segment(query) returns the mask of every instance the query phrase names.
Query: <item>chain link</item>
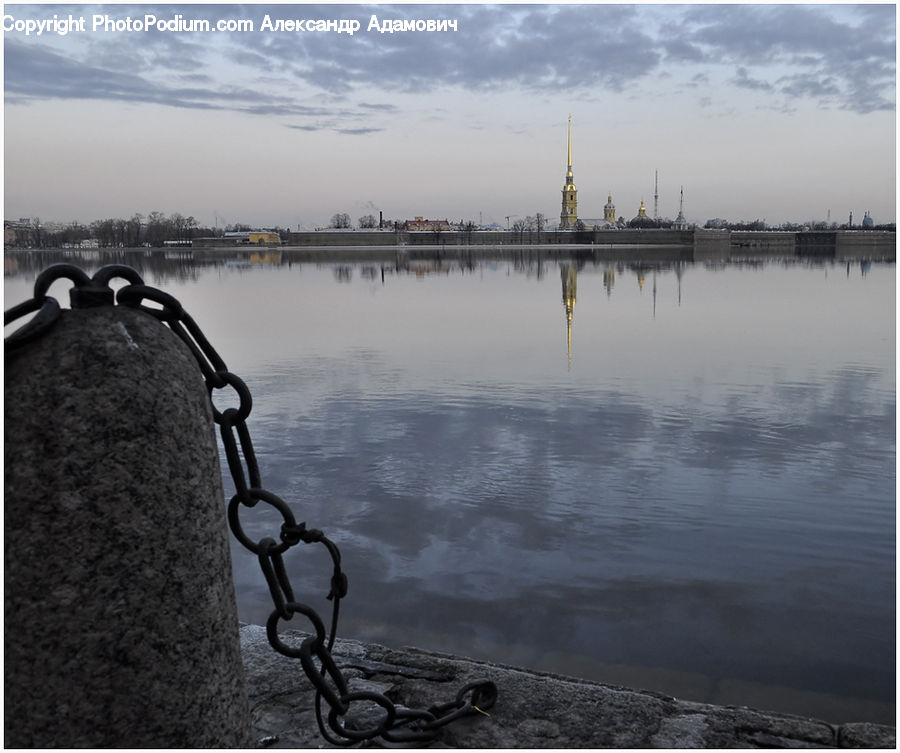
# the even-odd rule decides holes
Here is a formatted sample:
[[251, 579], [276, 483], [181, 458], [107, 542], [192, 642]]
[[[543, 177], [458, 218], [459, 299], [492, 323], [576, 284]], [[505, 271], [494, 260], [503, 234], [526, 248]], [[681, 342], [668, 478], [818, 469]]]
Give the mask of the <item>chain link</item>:
[[[348, 583], [338, 547], [318, 529], [308, 529], [305, 522], [297, 523], [289, 504], [263, 486], [247, 422], [253, 404], [250, 390], [238, 376], [231, 372], [194, 321], [174, 296], [145, 284], [135, 269], [121, 264], [101, 267], [92, 277], [73, 264], [53, 264], [36, 278], [33, 298], [5, 311], [4, 326], [35, 312], [29, 321], [5, 338], [5, 352], [9, 355], [47, 332], [62, 315], [58, 302], [46, 294], [53, 283], [61, 278], [71, 280], [70, 301], [73, 309], [119, 304], [145, 312], [167, 325], [189, 348], [199, 366], [209, 392], [214, 420], [219, 426], [226, 460], [236, 490], [227, 507], [227, 518], [233, 534], [242, 545], [257, 556], [274, 605], [266, 626], [270, 646], [284, 656], [297, 658], [316, 692], [316, 716], [321, 734], [330, 744], [344, 746], [379, 739], [391, 744], [416, 745], [434, 740], [443, 726], [463, 716], [484, 712], [495, 704], [498, 689], [490, 680], [479, 680], [463, 687], [453, 702], [418, 710], [397, 706], [383, 694], [366, 691], [351, 691], [331, 652], [336, 636], [340, 600], [347, 595]], [[296, 601], [282, 554], [300, 543], [324, 545], [332, 561], [329, 600], [333, 601], [331, 623], [327, 636], [324, 621], [313, 608]], [[276, 509], [284, 519], [276, 537], [270, 535], [254, 541], [241, 524], [240, 509], [253, 507], [262, 502]], [[279, 622], [291, 620], [296, 613], [309, 619], [313, 631], [297, 648], [284, 643], [278, 632]], [[360, 730], [348, 725], [347, 718], [353, 703], [374, 705], [383, 711], [380, 721]], [[214, 392], [230, 386], [238, 396], [238, 406], [220, 410], [213, 399]], [[115, 293], [108, 284], [116, 277], [128, 283]], [[322, 701], [328, 705], [327, 715], [323, 714]]]

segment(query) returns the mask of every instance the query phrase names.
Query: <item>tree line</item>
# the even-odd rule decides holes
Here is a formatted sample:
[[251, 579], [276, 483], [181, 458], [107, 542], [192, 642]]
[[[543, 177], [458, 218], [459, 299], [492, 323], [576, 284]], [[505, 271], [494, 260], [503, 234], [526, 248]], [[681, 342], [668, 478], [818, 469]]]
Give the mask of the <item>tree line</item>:
[[[37, 217], [7, 224], [15, 231], [5, 236], [6, 247], [43, 248], [78, 246], [88, 241], [102, 247], [136, 248], [144, 246], [161, 247], [167, 242], [189, 242], [194, 238], [221, 237], [227, 232], [252, 231], [253, 225], [237, 223], [211, 227], [200, 225], [193, 216], [185, 216], [177, 212], [167, 215], [157, 210], [145, 215], [137, 212], [129, 218], [111, 218], [94, 221], [86, 224], [74, 221], [69, 223], [43, 222]], [[702, 227], [729, 230], [782, 230], [795, 232], [851, 229], [849, 222], [844, 224], [820, 222], [788, 223], [772, 226], [761, 219], [751, 221], [729, 222], [722, 220], [710, 220]], [[552, 229], [542, 212], [512, 221], [507, 227], [524, 241]], [[618, 225], [625, 227], [668, 228], [674, 223], [668, 219], [636, 218], [628, 223], [619, 217]], [[336, 229], [352, 229], [353, 225], [349, 213], [335, 213], [328, 227]], [[473, 220], [449, 223], [455, 231], [471, 236], [479, 227]], [[357, 220], [357, 227], [361, 229], [375, 229], [380, 221], [368, 213]], [[402, 230], [404, 221], [389, 220], [381, 223], [383, 229]], [[873, 225], [870, 229], [895, 232], [895, 223]], [[287, 242], [290, 232], [289, 228], [276, 227], [271, 229]], [[588, 229], [579, 219], [575, 230]], [[861, 224], [854, 223], [852, 229], [861, 230]]]
[[[541, 212], [536, 215], [517, 220], [508, 229], [518, 232], [540, 232], [547, 229], [547, 222], [545, 217]], [[348, 213], [341, 212], [333, 214], [327, 227], [331, 229], [354, 229], [352, 219]], [[470, 233], [480, 228], [473, 220], [459, 220], [461, 221], [448, 223], [454, 230]], [[379, 227], [379, 220], [369, 214], [358, 219], [356, 227], [360, 229], [373, 229]], [[403, 229], [406, 221], [396, 220], [385, 220], [381, 222], [381, 227], [391, 230]], [[440, 229], [432, 232], [441, 233]]]
[[[252, 230], [252, 226], [241, 223], [210, 227], [200, 225], [193, 216], [185, 216], [177, 212], [167, 215], [158, 211], [153, 211], [146, 215], [137, 212], [129, 218], [110, 218], [91, 222], [86, 224], [75, 221], [68, 223], [42, 222], [38, 216], [11, 224], [15, 232], [15, 239], [10, 238], [7, 246], [34, 248], [49, 248], [81, 245], [84, 241], [96, 241], [100, 247], [119, 247], [130, 248], [146, 246], [161, 247], [168, 241], [187, 242], [200, 237], [222, 237], [225, 232]], [[275, 232], [285, 238], [289, 229], [275, 228]]]

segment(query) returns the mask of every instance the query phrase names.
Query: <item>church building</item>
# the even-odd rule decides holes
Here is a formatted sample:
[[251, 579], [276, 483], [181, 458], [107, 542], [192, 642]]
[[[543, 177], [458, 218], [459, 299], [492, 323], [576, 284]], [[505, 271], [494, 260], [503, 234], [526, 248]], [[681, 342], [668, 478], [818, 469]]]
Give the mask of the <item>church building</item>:
[[577, 191], [574, 181], [572, 165], [572, 139], [571, 114], [568, 120], [568, 156], [567, 169], [564, 187], [562, 190], [562, 206], [559, 229], [562, 230], [574, 230], [578, 221], [577, 212]]
[[604, 222], [615, 224], [616, 222], [616, 213], [615, 206], [612, 201], [612, 197], [609, 193], [607, 203], [604, 207]]
[[682, 191], [678, 217], [673, 223], [668, 220], [660, 221], [658, 217], [658, 173], [654, 190], [654, 218], [648, 217], [646, 203], [641, 199], [637, 215], [629, 221], [619, 220], [616, 215], [616, 208], [610, 191], [603, 209], [603, 219], [578, 218], [577, 189], [574, 182], [573, 161], [572, 115], [568, 116], [567, 156], [567, 166], [562, 196], [559, 230], [574, 230], [578, 229], [593, 230], [614, 229], [620, 227], [630, 227], [651, 228], [672, 226], [675, 230], [688, 229], [692, 226], [685, 218], [683, 212], [683, 187]]

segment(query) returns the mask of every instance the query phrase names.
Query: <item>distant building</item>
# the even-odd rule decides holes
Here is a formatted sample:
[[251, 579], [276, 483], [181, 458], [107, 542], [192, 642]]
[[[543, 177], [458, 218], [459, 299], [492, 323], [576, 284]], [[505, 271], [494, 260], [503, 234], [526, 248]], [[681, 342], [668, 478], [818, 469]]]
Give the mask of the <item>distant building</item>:
[[570, 230], [574, 229], [578, 221], [577, 212], [577, 189], [574, 183], [574, 179], [572, 165], [572, 140], [571, 117], [569, 115], [568, 128], [568, 145], [567, 150], [568, 156], [567, 169], [564, 186], [562, 190], [562, 205], [559, 230]]
[[681, 188], [679, 210], [678, 216], [672, 226], [676, 230], [687, 230], [690, 226], [683, 214], [683, 185]]
[[869, 212], [867, 210], [864, 215], [864, 218], [862, 222], [862, 228], [870, 228], [874, 227], [874, 221], [871, 217]]
[[232, 231], [224, 233], [224, 238], [226, 243], [233, 243], [237, 245], [280, 245], [281, 241], [279, 234], [271, 231], [263, 230], [253, 230], [249, 231]]
[[226, 231], [223, 236], [201, 237], [196, 237], [188, 241], [165, 241], [166, 247], [186, 245], [196, 247], [240, 246], [244, 245], [267, 246], [275, 245], [280, 246], [282, 242], [279, 234], [275, 232], [266, 230], [253, 230], [249, 231]]
[[649, 220], [646, 213], [646, 208], [643, 200], [641, 200], [640, 206], [637, 215], [632, 219], [632, 223], [641, 223], [642, 220]]
[[407, 220], [404, 224], [404, 229], [408, 231], [449, 231], [453, 230], [447, 219], [439, 220], [427, 220], [420, 216], [416, 216], [413, 220]]
[[4, 246], [8, 246], [27, 245], [30, 239], [33, 229], [32, 221], [24, 218], [17, 221], [9, 220], [4, 220]]
[[608, 194], [608, 201], [604, 207], [604, 221], [615, 224], [616, 222], [616, 214], [615, 205], [613, 204], [611, 194]]
[[607, 220], [596, 218], [598, 219], [585, 218], [580, 221], [579, 227], [583, 226], [584, 229], [594, 230], [611, 229], [615, 228], [615, 224], [605, 221]]
[[586, 229], [601, 230], [627, 227], [638, 228], [648, 228], [671, 227], [677, 230], [689, 230], [694, 226], [685, 219], [683, 212], [683, 186], [681, 194], [681, 207], [677, 218], [673, 224], [669, 219], [661, 220], [658, 214], [659, 191], [658, 186], [658, 171], [655, 178], [654, 195], [654, 214], [652, 218], [648, 215], [645, 203], [641, 198], [638, 214], [630, 220], [616, 217], [616, 207], [612, 199], [612, 194], [608, 193], [607, 202], [603, 208], [603, 219], [578, 218], [578, 210], [577, 189], [574, 182], [573, 165], [573, 149], [572, 118], [570, 114], [568, 121], [567, 150], [567, 167], [564, 185], [562, 192], [562, 202], [559, 229], [564, 230]]

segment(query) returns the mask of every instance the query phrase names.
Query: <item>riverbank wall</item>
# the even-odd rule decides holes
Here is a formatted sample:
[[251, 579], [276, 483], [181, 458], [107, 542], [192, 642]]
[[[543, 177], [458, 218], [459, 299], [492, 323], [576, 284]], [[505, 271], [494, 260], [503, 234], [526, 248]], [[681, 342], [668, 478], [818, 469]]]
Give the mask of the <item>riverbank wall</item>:
[[[399, 649], [338, 639], [332, 652], [352, 691], [386, 694], [397, 705], [421, 709], [452, 701], [460, 688], [473, 681], [486, 679], [496, 683], [498, 699], [489, 711], [460, 718], [442, 728], [438, 738], [427, 747], [498, 748], [895, 748], [895, 727], [848, 721], [836, 723], [744, 707], [720, 706], [681, 700], [652, 691], [634, 689], [410, 648]], [[244, 624], [241, 628], [241, 644], [251, 717], [251, 737], [258, 746], [278, 748], [325, 747], [315, 719], [315, 692], [295, 661], [276, 653], [268, 644], [265, 627]], [[297, 632], [285, 637], [289, 643], [301, 641], [306, 634]]]
[[481, 231], [477, 230], [419, 231], [393, 230], [330, 230], [290, 233], [286, 239], [286, 244], [292, 246], [404, 245], [409, 246], [446, 246], [575, 245], [671, 245], [692, 246], [694, 233], [707, 231], [680, 231], [660, 229], [629, 229], [625, 230], [543, 231]]
[[[589, 256], [601, 260], [727, 261], [733, 259], [760, 258], [820, 257], [824, 259], [849, 259], [896, 260], [896, 233], [884, 231], [837, 231], [811, 232], [628, 229], [624, 230], [518, 232], [514, 231], [422, 231], [336, 230], [290, 233], [281, 249], [302, 256], [304, 251], [316, 259], [357, 260], [380, 258], [458, 258], [531, 254]], [[192, 247], [197, 250], [234, 249], [234, 245], [222, 244], [220, 239], [196, 239]]]

